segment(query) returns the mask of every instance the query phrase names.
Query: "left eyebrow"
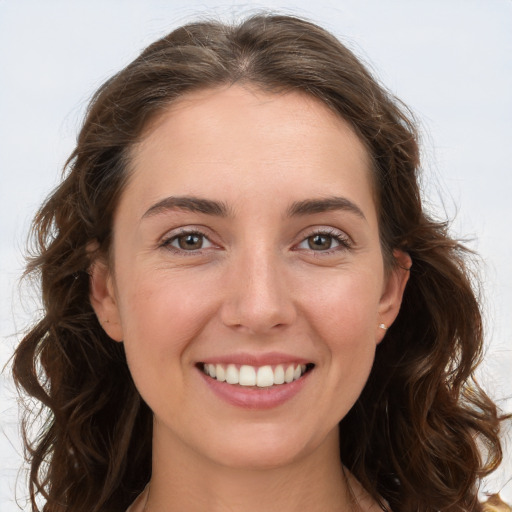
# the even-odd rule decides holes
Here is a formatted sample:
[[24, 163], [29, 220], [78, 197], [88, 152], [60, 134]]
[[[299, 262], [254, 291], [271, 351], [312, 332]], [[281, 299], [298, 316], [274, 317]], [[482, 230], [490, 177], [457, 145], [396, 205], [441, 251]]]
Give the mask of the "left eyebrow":
[[229, 209], [224, 203], [220, 202], [191, 196], [174, 196], [172, 197], [168, 197], [161, 200], [152, 206], [143, 214], [142, 219], [154, 216], [164, 212], [175, 210], [183, 210], [215, 216], [226, 217], [229, 215]]
[[351, 212], [366, 221], [366, 218], [362, 210], [354, 203], [347, 198], [334, 196], [332, 197], [317, 199], [311, 199], [295, 202], [290, 206], [287, 212], [287, 216], [301, 216], [338, 210]]

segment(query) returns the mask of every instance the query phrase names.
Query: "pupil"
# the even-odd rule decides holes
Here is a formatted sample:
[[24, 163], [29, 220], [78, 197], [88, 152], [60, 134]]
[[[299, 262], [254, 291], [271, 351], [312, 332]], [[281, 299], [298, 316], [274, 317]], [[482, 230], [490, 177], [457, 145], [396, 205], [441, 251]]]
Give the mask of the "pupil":
[[179, 238], [179, 244], [180, 248], [187, 250], [198, 249], [202, 247], [202, 239], [200, 235], [190, 234], [192, 235], [186, 235]]
[[322, 235], [315, 235], [308, 239], [308, 244], [311, 249], [316, 250], [328, 250], [331, 246], [331, 237]]

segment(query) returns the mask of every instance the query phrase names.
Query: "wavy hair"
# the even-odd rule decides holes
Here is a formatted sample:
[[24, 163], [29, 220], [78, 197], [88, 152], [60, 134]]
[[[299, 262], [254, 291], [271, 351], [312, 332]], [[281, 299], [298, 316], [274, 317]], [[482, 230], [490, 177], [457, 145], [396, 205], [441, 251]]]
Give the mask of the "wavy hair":
[[[112, 342], [100, 326], [89, 301], [90, 246], [95, 243], [98, 253], [108, 256], [114, 212], [129, 173], [130, 151], [149, 122], [176, 100], [191, 91], [236, 83], [275, 93], [300, 90], [321, 101], [352, 126], [371, 156], [382, 249], [388, 266], [393, 264], [392, 249], [408, 251], [413, 262], [400, 313], [378, 348], [372, 373], [357, 403], [340, 423], [341, 459], [384, 508], [384, 498], [394, 511], [480, 511], [477, 494], [479, 480], [498, 466], [502, 457], [499, 435], [501, 417], [496, 407], [474, 380], [474, 371], [481, 358], [483, 339], [480, 306], [468, 260], [468, 251], [448, 235], [446, 222], [437, 222], [423, 210], [418, 182], [420, 169], [417, 129], [412, 114], [377, 82], [354, 54], [329, 33], [310, 22], [290, 16], [258, 14], [233, 25], [210, 21], [195, 22], [177, 29], [145, 49], [131, 64], [107, 81], [93, 96], [74, 151], [66, 163], [64, 179], [43, 205], [32, 223], [35, 247], [25, 272], [40, 280], [44, 314], [21, 341], [15, 353], [13, 372], [18, 386], [41, 403], [47, 421], [36, 437], [25, 436], [30, 469], [30, 494], [33, 511], [123, 512], [151, 477], [152, 413], [139, 395], [129, 373], [122, 344]], [[46, 501], [40, 510], [38, 494]]]

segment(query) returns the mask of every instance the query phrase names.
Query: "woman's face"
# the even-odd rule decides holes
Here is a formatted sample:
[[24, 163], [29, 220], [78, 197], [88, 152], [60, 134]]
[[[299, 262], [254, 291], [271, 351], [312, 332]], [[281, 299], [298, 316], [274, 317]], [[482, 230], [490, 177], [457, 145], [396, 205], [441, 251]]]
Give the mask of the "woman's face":
[[[407, 274], [401, 270], [384, 272], [368, 153], [348, 124], [329, 111], [323, 104], [300, 93], [273, 95], [237, 86], [191, 93], [159, 116], [133, 151], [132, 173], [114, 216], [112, 267], [99, 263], [93, 264], [91, 300], [109, 336], [124, 342], [128, 363], [137, 388], [154, 413], [154, 440], [156, 453], [168, 453], [168, 449], [236, 467], [274, 467], [321, 452], [337, 454], [338, 424], [359, 396], [372, 366], [375, 350], [386, 332], [378, 324], [391, 325], [398, 311]], [[395, 251], [395, 255], [405, 267], [409, 256]]]

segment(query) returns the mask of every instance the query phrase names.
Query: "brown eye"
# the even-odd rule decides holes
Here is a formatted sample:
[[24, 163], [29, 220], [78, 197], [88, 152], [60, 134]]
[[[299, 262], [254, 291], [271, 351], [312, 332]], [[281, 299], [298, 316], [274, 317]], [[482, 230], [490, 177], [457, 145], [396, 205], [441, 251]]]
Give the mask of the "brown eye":
[[331, 248], [333, 244], [333, 236], [317, 234], [307, 238], [307, 241], [309, 249], [317, 251], [322, 251], [327, 250]]
[[177, 240], [179, 248], [185, 250], [197, 250], [202, 248], [203, 244], [203, 236], [198, 234], [188, 234], [177, 237], [176, 241]]
[[329, 254], [332, 252], [336, 252], [351, 249], [352, 245], [349, 237], [343, 232], [333, 228], [324, 228], [326, 229], [311, 233], [300, 242], [295, 248], [300, 250], [313, 251], [317, 253], [324, 253]]
[[171, 248], [178, 251], [192, 252], [204, 249], [211, 248], [213, 245], [206, 236], [198, 232], [184, 232], [184, 233], [174, 236], [166, 241], [162, 244], [165, 247]]

